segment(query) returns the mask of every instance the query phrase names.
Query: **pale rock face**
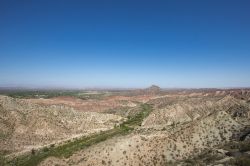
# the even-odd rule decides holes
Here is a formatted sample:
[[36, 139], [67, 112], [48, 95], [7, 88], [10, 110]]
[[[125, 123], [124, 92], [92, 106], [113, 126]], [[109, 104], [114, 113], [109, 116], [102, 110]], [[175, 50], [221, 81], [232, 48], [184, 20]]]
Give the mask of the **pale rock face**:
[[153, 126], [157, 124], [160, 125], [160, 124], [167, 125], [171, 125], [175, 123], [180, 123], [187, 122], [193, 120], [184, 112], [184, 108], [179, 105], [173, 105], [173, 106], [166, 108], [161, 109], [154, 113], [153, 113], [147, 118], [143, 121], [142, 125], [145, 126], [149, 126], [149, 125]]

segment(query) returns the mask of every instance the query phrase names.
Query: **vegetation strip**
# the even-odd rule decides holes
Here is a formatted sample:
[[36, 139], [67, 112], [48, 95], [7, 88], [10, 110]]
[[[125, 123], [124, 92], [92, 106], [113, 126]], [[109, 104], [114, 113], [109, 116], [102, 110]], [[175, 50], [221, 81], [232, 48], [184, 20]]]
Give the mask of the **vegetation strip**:
[[85, 137], [80, 138], [68, 143], [66, 143], [62, 145], [54, 147], [53, 146], [49, 147], [46, 147], [39, 151], [32, 150], [31, 154], [30, 155], [26, 155], [20, 156], [10, 161], [4, 163], [5, 165], [26, 166], [35, 166], [45, 159], [52, 156], [57, 157], [64, 157], [66, 158], [70, 156], [77, 151], [78, 151], [95, 144], [106, 140], [115, 136], [121, 135], [125, 135], [130, 133], [137, 127], [141, 126], [141, 124], [144, 118], [147, 117], [152, 110], [152, 107], [148, 104], [142, 104], [141, 107], [141, 111], [137, 114], [118, 126], [115, 126], [113, 129], [105, 131], [102, 132], [91, 136]]

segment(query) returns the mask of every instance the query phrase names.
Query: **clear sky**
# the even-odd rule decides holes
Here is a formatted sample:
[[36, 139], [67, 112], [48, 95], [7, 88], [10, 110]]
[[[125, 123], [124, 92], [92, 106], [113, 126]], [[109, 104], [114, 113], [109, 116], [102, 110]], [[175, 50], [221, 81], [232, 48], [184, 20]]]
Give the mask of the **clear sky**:
[[165, 88], [182, 87], [193, 88], [210, 87], [250, 87], [250, 0], [199, 0], [195, 1], [191, 0], [140, 0], [78, 0], [0, 0], [0, 86], [52, 87], [80, 88], [91, 87], [119, 87], [123, 88], [140, 87], [145, 87], [155, 84]]

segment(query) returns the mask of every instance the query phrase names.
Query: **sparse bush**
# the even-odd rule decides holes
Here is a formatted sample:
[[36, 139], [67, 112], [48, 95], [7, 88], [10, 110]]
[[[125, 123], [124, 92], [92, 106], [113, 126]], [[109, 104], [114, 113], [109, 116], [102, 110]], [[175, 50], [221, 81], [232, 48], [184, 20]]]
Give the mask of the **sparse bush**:
[[105, 165], [106, 165], [106, 163], [103, 159], [102, 161], [102, 164]]
[[45, 152], [49, 151], [49, 148], [48, 147], [44, 147], [43, 150]]
[[35, 153], [35, 149], [32, 149], [31, 152], [32, 155], [35, 155], [36, 151]]
[[163, 127], [162, 130], [163, 131], [167, 130], [166, 127]]

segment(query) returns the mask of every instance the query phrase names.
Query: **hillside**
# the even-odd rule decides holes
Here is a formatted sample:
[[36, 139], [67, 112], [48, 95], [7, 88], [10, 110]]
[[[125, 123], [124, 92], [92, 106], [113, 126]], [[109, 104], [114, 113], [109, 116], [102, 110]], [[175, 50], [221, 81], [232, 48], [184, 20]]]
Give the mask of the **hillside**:
[[25, 151], [29, 151], [33, 148], [36, 148], [47, 144], [51, 144], [83, 135], [87, 135], [101, 130], [106, 130], [111, 128], [117, 123], [122, 120], [122, 117], [116, 115], [108, 114], [104, 114], [93, 112], [81, 112], [77, 111], [70, 107], [59, 105], [43, 106], [31, 103], [24, 100], [16, 99], [5, 96], [0, 96], [0, 127], [1, 135], [0, 140], [1, 154], [10, 154], [16, 152]]
[[[133, 165], [192, 165], [197, 162], [200, 165], [206, 165], [227, 164], [236, 165], [240, 162], [247, 163], [250, 150], [249, 146], [250, 134], [250, 105], [248, 95], [248, 90], [188, 90], [168, 91], [152, 94], [137, 95], [123, 96], [120, 94], [116, 96], [110, 96], [96, 100], [91, 99], [87, 100], [83, 100], [63, 97], [48, 99], [17, 99], [4, 96], [0, 96], [1, 124], [1, 140], [2, 154], [15, 154], [18, 156], [13, 161], [8, 161], [9, 165], [13, 164], [20, 165], [24, 164], [45, 166], [56, 165], [115, 165], [113, 166]], [[99, 108], [101, 104], [106, 103], [107, 107], [101, 111], [94, 107]], [[56, 146], [49, 146], [46, 150], [38, 147], [54, 143]], [[93, 110], [87, 111], [82, 111], [84, 105]], [[18, 152], [26, 152], [25, 156], [19, 156]], [[123, 104], [118, 107], [111, 103], [118, 103]], [[74, 107], [75, 103], [82, 106], [80, 107]], [[35, 148], [35, 154], [31, 151]], [[89, 103], [92, 107], [87, 106]], [[64, 141], [70, 139], [72, 141]], [[72, 139], [74, 137], [78, 139]]]
[[191, 98], [181, 97], [173, 103], [167, 105], [163, 108], [159, 109], [156, 108], [148, 117], [144, 119], [142, 126], [129, 135], [121, 137], [117, 137], [88, 148], [81, 151], [77, 152], [68, 159], [49, 158], [40, 164], [43, 165], [100, 165], [164, 165], [174, 163], [187, 164], [188, 159], [190, 159], [201, 154], [205, 151], [209, 150], [214, 150], [217, 146], [221, 146], [233, 140], [239, 140], [240, 135], [249, 129], [249, 105], [246, 101], [240, 100], [230, 96], [226, 96], [218, 98], [205, 98], [201, 96], [200, 98], [195, 97]]

